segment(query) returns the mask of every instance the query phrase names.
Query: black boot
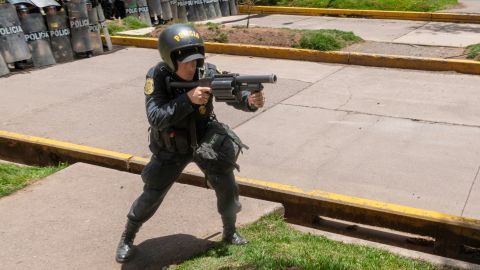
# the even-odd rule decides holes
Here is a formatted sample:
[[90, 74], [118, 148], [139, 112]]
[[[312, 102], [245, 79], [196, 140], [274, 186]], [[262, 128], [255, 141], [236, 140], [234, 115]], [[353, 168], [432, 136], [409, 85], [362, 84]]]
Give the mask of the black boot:
[[134, 252], [134, 248], [133, 244], [135, 236], [142, 224], [128, 220], [125, 230], [122, 235], [119, 242], [116, 253], [116, 261], [120, 263], [122, 263], [126, 262], [133, 256]]
[[248, 243], [248, 241], [244, 238], [237, 232], [236, 231], [235, 224], [236, 220], [236, 216], [230, 217], [224, 217], [222, 216], [223, 227], [223, 231], [222, 240], [223, 241], [230, 244], [237, 245], [243, 245]]

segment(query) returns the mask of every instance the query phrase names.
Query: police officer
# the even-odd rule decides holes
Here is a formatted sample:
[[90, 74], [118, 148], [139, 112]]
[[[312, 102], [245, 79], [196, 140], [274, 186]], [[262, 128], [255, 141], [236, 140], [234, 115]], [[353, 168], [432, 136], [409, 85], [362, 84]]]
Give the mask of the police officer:
[[[141, 176], [144, 183], [143, 193], [134, 201], [127, 216], [127, 223], [117, 248], [116, 255], [117, 262], [123, 263], [130, 259], [133, 254], [133, 243], [135, 236], [142, 224], [152, 217], [162, 202], [167, 192], [186, 166], [192, 159], [191, 137], [193, 128], [199, 142], [207, 130], [207, 124], [211, 121], [217, 121], [213, 112], [213, 98], [209, 87], [199, 86], [192, 89], [179, 89], [167, 87], [167, 81], [178, 81], [183, 82], [194, 81], [198, 79], [198, 68], [204, 65], [205, 54], [203, 40], [199, 34], [192, 26], [184, 24], [174, 24], [164, 29], [159, 37], [159, 50], [163, 61], [151, 68], [148, 72], [144, 89], [147, 118], [150, 124], [150, 149], [153, 154], [150, 161], [144, 169]], [[214, 189], [217, 197], [217, 209], [221, 216], [223, 224], [223, 241], [236, 245], [242, 245], [248, 242], [235, 230], [236, 216], [241, 208], [238, 198], [238, 189], [232, 169], [227, 173], [217, 173], [204, 171], [209, 182]], [[246, 111], [255, 111], [264, 105], [264, 97], [262, 92], [250, 94], [247, 90], [242, 94], [240, 103], [230, 104], [239, 109]], [[214, 65], [206, 64], [207, 69], [215, 73], [216, 69]]]

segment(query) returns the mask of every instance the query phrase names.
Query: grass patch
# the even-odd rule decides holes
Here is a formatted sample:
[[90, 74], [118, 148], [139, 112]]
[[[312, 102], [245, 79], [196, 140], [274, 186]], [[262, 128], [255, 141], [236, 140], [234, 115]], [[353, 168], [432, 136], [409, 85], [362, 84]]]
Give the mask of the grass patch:
[[136, 17], [132, 16], [128, 16], [121, 20], [113, 20], [108, 22], [107, 25], [110, 34], [113, 35], [119, 32], [138, 29], [148, 27], [150, 26]]
[[430, 12], [445, 9], [451, 6], [458, 4], [458, 0], [260, 0], [255, 2], [256, 5], [274, 5], [285, 6], [304, 7], [327, 8], [354, 9], [379, 10], [406, 11], [415, 11]]
[[185, 270], [200, 269], [204, 270], [213, 269], [243, 269], [247, 270], [268, 269], [365, 269], [406, 269], [451, 269], [446, 267], [439, 267], [422, 261], [407, 258], [379, 249], [359, 245], [347, 244], [330, 240], [324, 237], [300, 232], [291, 228], [280, 215], [270, 215], [251, 225], [244, 227], [239, 231], [251, 242], [244, 246], [234, 246], [221, 244], [209, 250], [204, 254], [168, 269]]
[[306, 31], [302, 36], [299, 42], [295, 47], [306, 49], [310, 49], [323, 51], [338, 50], [343, 48], [354, 43], [362, 41], [362, 39], [351, 32], [346, 32], [338, 30], [327, 29], [325, 30], [318, 30]]
[[12, 164], [0, 163], [0, 197], [8, 195], [26, 186], [30, 183], [36, 180], [43, 178], [60, 170], [66, 167], [66, 165], [61, 165], [57, 167], [34, 167], [20, 166]]
[[467, 58], [470, 59], [480, 60], [480, 44], [475, 44], [467, 46]]

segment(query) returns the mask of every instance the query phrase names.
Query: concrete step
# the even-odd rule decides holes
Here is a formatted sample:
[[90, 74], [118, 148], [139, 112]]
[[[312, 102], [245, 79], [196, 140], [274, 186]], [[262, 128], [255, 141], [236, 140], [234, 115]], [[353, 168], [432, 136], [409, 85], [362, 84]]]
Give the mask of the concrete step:
[[[0, 210], [2, 217], [0, 224], [0, 259], [4, 269], [159, 269], [163, 266], [180, 262], [206, 250], [215, 240], [222, 230], [220, 217], [216, 210], [215, 191], [175, 183], [157, 213], [142, 227], [135, 242], [138, 247], [138, 253], [132, 261], [124, 265], [117, 264], [114, 259], [115, 250], [126, 221], [126, 216], [131, 204], [141, 192], [143, 185], [139, 176], [100, 167], [78, 163], [44, 179], [12, 195], [0, 199]], [[256, 221], [263, 215], [284, 209], [279, 204], [241, 197], [243, 209], [238, 218], [237, 224], [241, 226]]]

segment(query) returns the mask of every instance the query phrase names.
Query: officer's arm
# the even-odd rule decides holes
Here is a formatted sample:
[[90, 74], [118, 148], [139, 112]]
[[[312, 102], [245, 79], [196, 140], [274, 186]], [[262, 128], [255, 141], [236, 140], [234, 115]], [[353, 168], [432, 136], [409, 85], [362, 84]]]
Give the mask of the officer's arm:
[[195, 110], [194, 109], [191, 103], [186, 94], [183, 94], [171, 100], [167, 96], [166, 94], [158, 93], [153, 93], [150, 95], [146, 95], [146, 107], [147, 117], [149, 122], [151, 126], [159, 129], [163, 129], [176, 123], [180, 121], [186, 117]]
[[167, 93], [167, 90], [164, 83], [160, 81], [162, 79], [156, 76], [155, 77], [156, 69], [155, 67], [149, 70], [146, 77], [146, 81], [144, 89], [145, 95], [146, 112], [148, 120], [151, 126], [159, 129], [163, 129], [176, 123], [183, 119], [195, 110], [193, 106], [186, 94], [180, 95], [172, 99], [171, 95]]

